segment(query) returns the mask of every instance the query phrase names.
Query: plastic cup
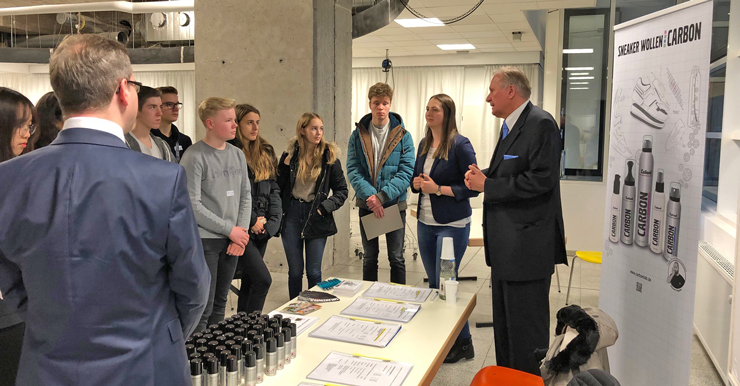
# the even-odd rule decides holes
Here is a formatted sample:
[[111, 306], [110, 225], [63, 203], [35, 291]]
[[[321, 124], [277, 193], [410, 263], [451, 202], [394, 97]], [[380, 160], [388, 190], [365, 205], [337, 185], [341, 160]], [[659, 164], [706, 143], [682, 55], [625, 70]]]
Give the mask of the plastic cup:
[[446, 280], [445, 283], [445, 292], [446, 302], [449, 303], [456, 303], [457, 297], [458, 286], [459, 284], [457, 281], [453, 280]]

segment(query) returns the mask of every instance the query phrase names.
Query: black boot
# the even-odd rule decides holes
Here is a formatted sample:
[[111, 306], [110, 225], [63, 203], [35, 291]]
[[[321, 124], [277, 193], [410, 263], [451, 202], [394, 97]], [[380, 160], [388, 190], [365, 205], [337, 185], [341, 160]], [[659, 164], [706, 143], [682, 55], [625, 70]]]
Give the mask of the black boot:
[[464, 358], [467, 359], [474, 359], [474, 350], [472, 341], [471, 337], [466, 339], [461, 339], [457, 340], [445, 358], [444, 363], [455, 363]]

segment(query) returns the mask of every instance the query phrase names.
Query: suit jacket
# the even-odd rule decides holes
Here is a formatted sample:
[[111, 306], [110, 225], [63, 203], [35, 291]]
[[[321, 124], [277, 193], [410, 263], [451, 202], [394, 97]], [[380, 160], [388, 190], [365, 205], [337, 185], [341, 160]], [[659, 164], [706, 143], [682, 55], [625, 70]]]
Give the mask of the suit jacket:
[[566, 263], [563, 222], [559, 183], [560, 179], [559, 167], [562, 146], [558, 126], [550, 114], [528, 102], [506, 139], [500, 138], [488, 169], [482, 172], [487, 176], [484, 189], [484, 214], [483, 219], [485, 255], [487, 265], [492, 266], [492, 276], [499, 280], [516, 281], [528, 281], [546, 278], [554, 273], [554, 264]]
[[[469, 165], [477, 163], [474, 149], [467, 138], [457, 133], [451, 141], [447, 160], [440, 158], [435, 158], [430, 171], [429, 176], [440, 186], [450, 186], [455, 196], [437, 196], [433, 194], [429, 195], [431, 203], [433, 219], [438, 223], [444, 224], [470, 217], [472, 212], [469, 198], [478, 196], [478, 192], [470, 190], [465, 186], [464, 179]], [[419, 145], [414, 171], [412, 177], [418, 177], [423, 171], [428, 154], [421, 155], [426, 139], [423, 139]], [[417, 214], [420, 210], [421, 199], [418, 200], [417, 207]], [[421, 193], [415, 189], [411, 184], [411, 190], [415, 193]]]
[[8, 303], [26, 312], [26, 328], [17, 385], [130, 385], [141, 386], [184, 385], [190, 382], [183, 337], [190, 334], [201, 317], [207, 300], [210, 278], [186, 186], [184, 167], [132, 151], [116, 136], [100, 131], [81, 128], [68, 128], [49, 146], [0, 164], [0, 257], [0, 288]]

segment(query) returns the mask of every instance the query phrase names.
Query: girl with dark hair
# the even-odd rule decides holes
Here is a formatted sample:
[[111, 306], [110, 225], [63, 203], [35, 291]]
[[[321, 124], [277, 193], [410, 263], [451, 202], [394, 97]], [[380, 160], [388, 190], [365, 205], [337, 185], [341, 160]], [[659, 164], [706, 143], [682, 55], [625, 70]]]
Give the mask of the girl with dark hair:
[[[33, 104], [25, 96], [14, 90], [0, 86], [0, 163], [21, 155], [26, 149], [33, 148], [29, 140], [36, 130], [36, 118]], [[21, 314], [7, 308], [2, 300], [0, 301], [0, 385], [14, 385], [19, 363], [25, 328]]]
[[55, 92], [48, 92], [40, 98], [36, 105], [36, 109], [39, 120], [39, 134], [34, 146], [37, 149], [47, 146], [56, 138], [59, 132], [63, 127], [64, 121], [60, 105], [54, 93]]
[[348, 195], [348, 189], [339, 158], [339, 147], [334, 143], [325, 142], [323, 134], [324, 129], [321, 117], [314, 113], [306, 113], [299, 119], [296, 129], [296, 135], [289, 143], [288, 149], [284, 152], [278, 165], [278, 184], [280, 188], [283, 204], [282, 238], [289, 269], [289, 295], [291, 299], [297, 297], [302, 290], [303, 273], [305, 268], [309, 289], [321, 281], [321, 263], [327, 237], [336, 234], [337, 230], [332, 213], [343, 205]]
[[[476, 164], [475, 152], [469, 140], [458, 133], [455, 119], [456, 111], [454, 102], [447, 94], [438, 94], [431, 97], [426, 108], [426, 136], [419, 144], [412, 182], [412, 192], [420, 194], [417, 211], [418, 215], [417, 231], [420, 254], [429, 282], [430, 288], [439, 288], [441, 250], [443, 237], [451, 237], [453, 241], [456, 274], [468, 244], [472, 211], [469, 199], [479, 194], [468, 189], [465, 184], [465, 174], [470, 164]], [[463, 358], [471, 359], [475, 356], [469, 326], [467, 321], [445, 360], [444, 363], [454, 363]]]
[[277, 161], [274, 149], [259, 133], [260, 112], [248, 103], [235, 106], [237, 129], [234, 144], [243, 151], [247, 162], [252, 198], [252, 213], [250, 219], [249, 232], [250, 238], [240, 259], [241, 277], [237, 311], [250, 313], [254, 311], [262, 311], [272, 281], [270, 273], [263, 260], [269, 239], [278, 234], [282, 217], [282, 204], [277, 181]]

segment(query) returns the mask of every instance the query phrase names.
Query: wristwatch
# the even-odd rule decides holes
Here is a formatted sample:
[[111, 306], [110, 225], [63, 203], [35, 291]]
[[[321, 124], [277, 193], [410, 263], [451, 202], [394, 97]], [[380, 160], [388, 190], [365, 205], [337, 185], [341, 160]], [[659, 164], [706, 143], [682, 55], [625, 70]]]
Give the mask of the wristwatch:
[[441, 196], [442, 194], [441, 190], [441, 186], [438, 185], [438, 190], [437, 188], [436, 194], [437, 196]]

